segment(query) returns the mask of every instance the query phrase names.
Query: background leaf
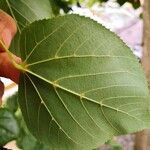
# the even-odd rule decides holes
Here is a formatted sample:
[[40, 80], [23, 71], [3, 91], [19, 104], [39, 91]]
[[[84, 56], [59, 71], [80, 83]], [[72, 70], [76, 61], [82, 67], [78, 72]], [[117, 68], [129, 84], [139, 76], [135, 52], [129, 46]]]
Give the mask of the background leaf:
[[58, 15], [59, 10], [54, 0], [0, 0], [0, 9], [1, 9], [11, 15], [15, 20], [17, 24], [18, 28], [18, 32], [15, 37], [11, 45], [10, 50], [15, 54], [19, 56], [20, 55], [19, 42], [20, 34], [22, 29], [28, 25], [36, 20], [38, 20], [46, 18], [50, 18], [54, 17], [57, 12]]
[[12, 112], [15, 113], [18, 109], [18, 100], [17, 102], [18, 98], [18, 92], [16, 92], [16, 93], [8, 98], [7, 99], [5, 103], [4, 102], [4, 107], [8, 109]]
[[14, 116], [11, 112], [6, 109], [2, 108], [0, 110], [0, 145], [3, 146], [8, 142], [12, 140], [16, 139], [19, 133], [19, 127], [15, 117]]
[[20, 129], [20, 131], [19, 135], [16, 140], [17, 145], [20, 149], [27, 150], [50, 150], [49, 147], [48, 147], [44, 144], [39, 141], [36, 140], [31, 134], [28, 130], [22, 116], [22, 112], [21, 114], [20, 109], [18, 109], [17, 113], [15, 115], [18, 120]]
[[25, 136], [24, 134], [21, 141], [20, 142], [22, 143], [18, 143], [22, 145], [21, 146], [20, 148], [24, 150], [50, 150], [50, 148], [49, 147], [45, 147], [47, 146], [39, 142], [37, 142], [37, 140], [30, 134], [27, 135], [26, 133]]
[[135, 132], [149, 127], [149, 95], [146, 81], [141, 68], [131, 51], [116, 35], [94, 21], [87, 18], [76, 16], [78, 15], [66, 15], [68, 16], [59, 17], [49, 20], [38, 21], [32, 24], [24, 30], [21, 36], [20, 46], [21, 48], [21, 55], [24, 67], [24, 71], [21, 75], [19, 86], [19, 101], [22, 112], [29, 129], [37, 139], [47, 144], [54, 149], [68, 150], [72, 149], [82, 149], [89, 150], [97, 147], [109, 139], [114, 135], [127, 134], [125, 133]]
[[[19, 132], [17, 136], [15, 138], [17, 145], [20, 149], [27, 150], [50, 150], [49, 147], [48, 147], [39, 141], [36, 140], [31, 134], [28, 130], [22, 116], [22, 114], [18, 106], [18, 93], [15, 93], [15, 94], [11, 96], [5, 101], [3, 106], [11, 111], [15, 117], [15, 119], [16, 119], [18, 123], [13, 125], [16, 126], [16, 128], [19, 128]], [[0, 135], [1, 136], [3, 136], [3, 139], [7, 139], [9, 140], [7, 142], [10, 142], [12, 139], [11, 138], [9, 139], [7, 134], [3, 135]], [[11, 118], [8, 118], [8, 122], [11, 122]], [[14, 128], [10, 129], [13, 130], [13, 129]], [[2, 149], [1, 146], [0, 149]]]

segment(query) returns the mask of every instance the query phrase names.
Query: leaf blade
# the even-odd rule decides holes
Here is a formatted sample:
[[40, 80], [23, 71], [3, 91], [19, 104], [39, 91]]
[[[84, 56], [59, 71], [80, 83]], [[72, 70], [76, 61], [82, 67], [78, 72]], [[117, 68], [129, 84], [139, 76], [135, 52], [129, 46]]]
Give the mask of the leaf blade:
[[8, 142], [11, 140], [13, 140], [17, 138], [19, 134], [19, 127], [17, 122], [15, 118], [11, 112], [6, 109], [2, 108], [0, 110], [0, 145], [3, 146]]
[[[32, 120], [30, 125], [26, 123], [34, 135], [55, 149], [92, 149], [103, 143], [114, 135], [124, 134], [130, 132], [134, 132], [149, 127], [148, 119], [149, 105], [149, 98], [147, 84], [141, 68], [129, 48], [115, 35], [97, 23], [87, 18], [76, 16], [78, 15], [67, 15], [69, 16], [58, 17], [51, 20], [45, 20], [34, 23], [24, 30], [21, 37], [22, 59], [26, 65], [25, 71], [22, 75], [25, 79], [25, 83], [28, 84], [26, 88], [22, 85], [24, 81], [20, 80], [20, 103], [23, 113], [27, 121], [27, 114], [25, 108], [25, 100], [21, 98], [24, 97], [22, 92], [25, 91], [28, 102], [26, 109], [29, 108], [31, 118], [37, 118], [38, 130], [36, 125]], [[40, 105], [48, 118], [49, 115], [49, 123], [43, 121], [43, 126], [50, 123], [50, 129], [48, 129], [48, 125], [45, 126], [47, 133], [45, 133], [44, 128], [40, 125], [41, 121], [40, 116], [42, 115]], [[35, 28], [40, 31], [44, 28], [46, 31], [46, 35], [41, 32], [39, 33], [35, 32]], [[39, 128], [44, 131], [39, 138], [36, 132], [40, 131]], [[56, 135], [51, 141], [47, 140], [49, 136], [53, 136]], [[36, 104], [36, 112], [32, 112], [32, 108]], [[135, 104], [138, 109], [137, 110], [133, 109]], [[34, 39], [38, 39], [37, 43]], [[145, 116], [141, 114], [145, 112]], [[51, 125], [51, 121], [55, 121]], [[62, 137], [66, 137], [64, 141]], [[26, 38], [26, 45], [24, 43]]]
[[10, 0], [1, 0], [0, 3], [0, 9], [1, 9], [6, 12], [13, 17], [16, 22], [18, 30], [17, 34], [16, 35], [11, 44], [10, 50], [15, 54], [19, 56], [20, 56], [20, 50], [19, 45], [20, 35], [23, 28], [24, 28], [31, 23], [37, 20], [39, 20], [47, 18], [51, 18], [55, 16], [54, 12], [53, 11], [53, 7], [55, 7], [56, 3], [52, 1], [54, 0], [44, 0], [42, 1], [38, 0], [34, 1], [26, 0], [16, 0], [18, 1]]

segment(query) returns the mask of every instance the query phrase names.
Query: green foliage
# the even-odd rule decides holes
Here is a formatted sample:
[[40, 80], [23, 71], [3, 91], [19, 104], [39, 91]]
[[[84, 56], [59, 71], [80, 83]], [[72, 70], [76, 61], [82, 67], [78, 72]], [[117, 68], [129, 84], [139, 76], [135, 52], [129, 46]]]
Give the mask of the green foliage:
[[21, 143], [17, 143], [21, 149], [26, 150], [50, 150], [48, 146], [47, 148], [45, 145], [38, 142], [37, 141], [31, 134], [27, 135], [25, 133], [20, 141], [19, 142]]
[[56, 9], [57, 9], [54, 0], [17, 0], [0, 0], [0, 9], [4, 10], [6, 12], [12, 16], [15, 20], [17, 24], [18, 30], [18, 32], [15, 37], [11, 45], [11, 46], [10, 50], [15, 54], [19, 56], [20, 55], [19, 42], [21, 30], [28, 25], [36, 20], [38, 20], [46, 18], [51, 18], [55, 16], [55, 13], [58, 13]]
[[8, 142], [12, 140], [16, 139], [19, 134], [19, 127], [17, 122], [14, 116], [9, 110], [4, 108], [0, 108], [0, 146], [2, 146], [6, 144]]
[[22, 112], [29, 129], [38, 140], [42, 141], [54, 149], [87, 149], [91, 149], [96, 147], [103, 143], [114, 135], [127, 134], [125, 133], [135, 132], [149, 127], [149, 96], [146, 82], [143, 74], [138, 62], [128, 47], [114, 34], [99, 24], [87, 18], [76, 16], [78, 15], [66, 15], [68, 16], [59, 17], [49, 20], [37, 21], [25, 29], [24, 30], [21, 35], [20, 45], [21, 49], [21, 57], [23, 62], [21, 78], [19, 84], [19, 101]]
[[20, 111], [20, 109], [19, 109], [16, 114], [17, 120], [19, 121], [20, 131], [19, 135], [16, 140], [17, 144], [17, 145], [20, 149], [27, 150], [49, 150], [49, 148], [44, 144], [36, 140], [30, 133], [27, 128], [25, 123], [23, 119], [22, 113]]
[[[8, 142], [15, 139], [18, 147], [24, 150], [49, 150], [49, 148], [35, 139], [30, 133], [27, 128], [25, 123], [23, 119], [23, 117], [20, 111], [17, 100], [18, 98], [18, 93], [15, 93], [15, 94], [8, 98], [6, 102], [4, 103], [4, 107], [7, 108], [5, 114], [9, 111], [9, 115], [12, 116], [13, 116], [13, 122], [11, 117], [7, 117], [7, 123], [5, 120], [5, 124], [3, 126], [6, 128], [7, 126], [6, 124], [9, 123], [10, 125], [12, 121], [13, 129], [12, 127], [7, 130], [6, 134], [1, 134], [2, 127], [0, 125], [0, 146], [4, 145]], [[9, 134], [9, 130], [10, 130], [11, 133], [16, 133], [16, 127], [18, 130], [17, 134], [14, 134], [13, 136]], [[0, 109], [0, 114], [2, 114], [2, 110], [3, 110], [4, 113], [4, 109]], [[0, 122], [4, 123], [2, 119], [1, 121], [1, 115], [0, 117]], [[1, 142], [4, 138], [4, 142], [3, 143]], [[15, 122], [17, 122], [17, 124], [13, 123]], [[2, 148], [0, 147], [0, 149], [4, 149]], [[4, 118], [6, 119], [6, 117]]]
[[18, 97], [18, 93], [16, 92], [14, 95], [10, 96], [4, 104], [4, 107], [8, 109], [12, 112], [15, 113], [17, 111], [18, 107], [18, 102], [17, 101]]

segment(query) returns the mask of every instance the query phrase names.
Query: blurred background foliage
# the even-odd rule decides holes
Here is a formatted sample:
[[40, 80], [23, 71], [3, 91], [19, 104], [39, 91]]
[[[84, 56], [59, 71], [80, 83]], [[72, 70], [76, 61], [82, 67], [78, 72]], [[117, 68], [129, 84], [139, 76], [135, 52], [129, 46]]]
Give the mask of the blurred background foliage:
[[[82, 5], [87, 7], [91, 7], [96, 3], [102, 4], [103, 3], [108, 1], [110, 0], [55, 0], [56, 7], [57, 5], [58, 7], [56, 8], [60, 8], [64, 10], [64, 12], [65, 12], [67, 13], [70, 9], [71, 11], [71, 6], [73, 5], [82, 6]], [[129, 2], [134, 6], [132, 7], [136, 8], [140, 7], [140, 0], [117, 0], [117, 2], [121, 5], [122, 5], [127, 2]], [[58, 12], [57, 10], [56, 12]]]

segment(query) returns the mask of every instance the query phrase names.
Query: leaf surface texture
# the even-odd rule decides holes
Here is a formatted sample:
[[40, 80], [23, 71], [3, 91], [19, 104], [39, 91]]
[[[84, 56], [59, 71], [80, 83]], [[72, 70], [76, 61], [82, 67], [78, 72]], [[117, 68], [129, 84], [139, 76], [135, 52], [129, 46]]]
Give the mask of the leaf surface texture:
[[30, 131], [40, 140], [44, 142], [54, 149], [69, 150], [85, 150], [95, 148], [109, 139], [113, 136], [138, 131], [149, 127], [149, 98], [146, 80], [145, 79], [141, 67], [129, 48], [113, 33], [94, 21], [86, 18], [75, 15], [68, 15], [48, 20], [36, 21], [26, 28], [21, 35], [20, 46], [22, 59], [24, 66], [24, 72], [21, 74], [19, 86], [19, 101], [23, 115]]

